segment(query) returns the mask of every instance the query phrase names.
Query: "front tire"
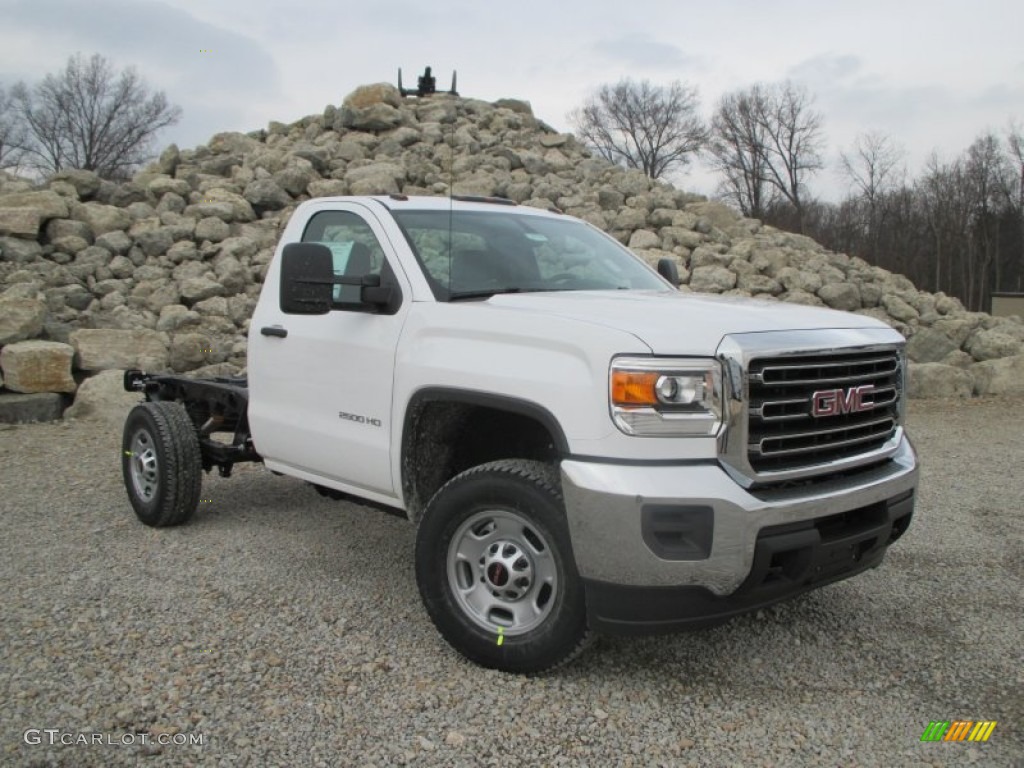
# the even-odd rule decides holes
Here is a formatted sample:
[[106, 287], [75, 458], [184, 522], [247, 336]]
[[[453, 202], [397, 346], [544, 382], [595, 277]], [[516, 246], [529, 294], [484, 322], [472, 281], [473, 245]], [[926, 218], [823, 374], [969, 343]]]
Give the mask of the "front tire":
[[199, 443], [194, 427], [184, 407], [180, 403], [163, 401], [142, 403], [133, 408], [125, 422], [122, 445], [122, 468], [124, 483], [132, 506], [140, 522], [153, 527], [164, 527], [182, 524], [190, 519], [199, 503], [202, 465]]
[[473, 467], [450, 480], [430, 501], [419, 523], [416, 545], [416, 576], [423, 602], [435, 626], [451, 646], [471, 660], [486, 667], [521, 673], [540, 672], [568, 662], [585, 647], [588, 636], [583, 588], [573, 558], [557, 470], [547, 464], [523, 460], [504, 460]]

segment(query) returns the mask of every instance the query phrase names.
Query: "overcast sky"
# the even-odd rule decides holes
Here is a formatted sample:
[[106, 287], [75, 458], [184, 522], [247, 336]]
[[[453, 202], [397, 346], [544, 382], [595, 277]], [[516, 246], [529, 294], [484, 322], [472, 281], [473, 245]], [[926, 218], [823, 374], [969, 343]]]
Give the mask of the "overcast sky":
[[[812, 191], [832, 197], [837, 193], [838, 151], [867, 129], [890, 134], [907, 149], [912, 173], [932, 149], [952, 158], [984, 130], [1003, 131], [1012, 117], [1024, 122], [1024, 3], [1019, 0], [733, 0], [630, 0], [522, 0], [500, 3], [477, 0], [302, 0], [0, 0], [0, 84], [33, 80], [61, 68], [70, 54], [99, 52], [120, 66], [134, 65], [150, 85], [161, 89], [185, 111], [181, 123], [161, 134], [160, 145], [173, 141], [183, 148], [203, 143], [220, 130], [257, 130], [272, 120], [289, 122], [337, 103], [358, 84], [395, 81], [400, 66], [409, 85], [428, 63], [445, 88], [456, 68], [460, 94], [490, 101], [513, 96], [531, 101], [536, 115], [559, 130], [570, 130], [566, 116], [595, 86], [629, 76], [663, 84], [678, 79], [698, 87], [705, 114], [723, 93], [762, 81], [791, 79], [809, 87], [825, 120], [830, 166], [812, 182]], [[715, 180], [697, 167], [680, 181], [684, 188], [713, 193]]]

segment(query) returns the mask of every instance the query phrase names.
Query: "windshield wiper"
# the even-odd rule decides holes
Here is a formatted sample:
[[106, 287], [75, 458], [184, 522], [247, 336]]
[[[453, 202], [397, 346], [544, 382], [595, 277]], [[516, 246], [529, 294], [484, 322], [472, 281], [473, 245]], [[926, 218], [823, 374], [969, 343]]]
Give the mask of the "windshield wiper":
[[486, 289], [471, 291], [453, 292], [448, 295], [448, 302], [453, 301], [466, 299], [489, 298], [498, 294], [510, 294], [522, 292], [522, 289], [518, 287], [508, 287], [504, 288]]

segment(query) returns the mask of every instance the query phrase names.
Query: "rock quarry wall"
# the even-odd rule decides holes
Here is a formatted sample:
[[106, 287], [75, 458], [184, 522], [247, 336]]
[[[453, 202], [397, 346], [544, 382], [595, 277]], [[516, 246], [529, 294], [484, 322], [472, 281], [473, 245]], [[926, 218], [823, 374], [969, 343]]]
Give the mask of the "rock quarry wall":
[[883, 320], [907, 336], [912, 397], [1024, 393], [1024, 322], [965, 311], [957, 299], [918, 290], [907, 278], [741, 216], [729, 208], [595, 158], [570, 135], [560, 134], [533, 116], [529, 103], [508, 99], [492, 103], [443, 95], [405, 100], [388, 84], [358, 87], [343, 103], [288, 125], [274, 122], [260, 132], [216, 134], [206, 145], [183, 151], [172, 145], [128, 183], [112, 183], [86, 171], [64, 171], [40, 186], [0, 173], [0, 421], [7, 405], [42, 417], [60, 413], [83, 379], [99, 371], [132, 367], [202, 373], [235, 373], [245, 367], [245, 336], [262, 280], [280, 233], [297, 203], [312, 197], [393, 193], [445, 195], [453, 178], [455, 194], [504, 196], [524, 205], [560, 209], [604, 229], [652, 263], [665, 256], [677, 260], [684, 290], [760, 297], [847, 310]]

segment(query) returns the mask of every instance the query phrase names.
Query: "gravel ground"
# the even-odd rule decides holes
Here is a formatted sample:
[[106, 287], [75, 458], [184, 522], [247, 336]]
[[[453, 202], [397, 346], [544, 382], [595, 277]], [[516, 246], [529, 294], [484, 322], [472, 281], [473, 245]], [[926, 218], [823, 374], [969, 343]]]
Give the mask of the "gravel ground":
[[[662, 638], [604, 638], [571, 666], [544, 677], [523, 678], [476, 668], [451, 651], [438, 636], [420, 606], [412, 569], [413, 527], [403, 520], [360, 506], [321, 499], [310, 487], [255, 467], [242, 468], [229, 480], [207, 477], [202, 508], [187, 527], [156, 531], [137, 523], [122, 490], [118, 461], [119, 426], [85, 422], [0, 429], [0, 501], [6, 532], [0, 545], [0, 570], [5, 588], [0, 635], [0, 765], [197, 765], [617, 765], [1024, 766], [1024, 679], [1022, 671], [1024, 560], [1022, 400], [989, 401], [912, 403], [910, 426], [925, 465], [916, 521], [880, 569], [710, 630]], [[986, 744], [919, 742], [929, 720], [998, 720]], [[27, 745], [22, 734], [29, 729], [60, 729], [66, 740], [98, 732], [115, 744]], [[195, 734], [203, 745], [117, 744], [123, 734]]]

